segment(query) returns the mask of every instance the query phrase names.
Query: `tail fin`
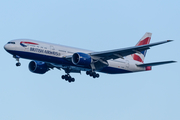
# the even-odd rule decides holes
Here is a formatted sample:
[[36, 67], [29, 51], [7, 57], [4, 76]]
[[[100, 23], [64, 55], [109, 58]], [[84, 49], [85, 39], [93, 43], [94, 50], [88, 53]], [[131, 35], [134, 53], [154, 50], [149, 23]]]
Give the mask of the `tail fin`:
[[[142, 50], [140, 55], [140, 53], [136, 53], [128, 56], [126, 57], [131, 57], [131, 59], [144, 63], [144, 59], [146, 55], [147, 50], [143, 51]], [[139, 41], [139, 42], [135, 45], [138, 46], [149, 44], [151, 39], [152, 33], [146, 32], [145, 34]]]

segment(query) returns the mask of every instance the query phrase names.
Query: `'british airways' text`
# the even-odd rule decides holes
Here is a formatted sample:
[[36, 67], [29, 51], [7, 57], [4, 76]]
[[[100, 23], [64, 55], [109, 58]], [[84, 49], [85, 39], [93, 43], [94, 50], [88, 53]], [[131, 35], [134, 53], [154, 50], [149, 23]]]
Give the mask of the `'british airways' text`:
[[53, 51], [40, 49], [38, 48], [30, 48], [30, 52], [31, 51], [39, 53], [43, 53], [51, 55], [60, 56], [60, 53]]

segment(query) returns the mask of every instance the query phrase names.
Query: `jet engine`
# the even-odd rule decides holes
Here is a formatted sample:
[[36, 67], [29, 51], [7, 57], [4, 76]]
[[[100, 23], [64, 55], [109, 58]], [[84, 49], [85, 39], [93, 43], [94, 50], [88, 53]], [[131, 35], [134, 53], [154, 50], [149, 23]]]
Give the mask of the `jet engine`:
[[79, 53], [74, 53], [72, 57], [72, 60], [73, 64], [81, 66], [87, 66], [91, 64], [92, 60], [90, 55], [83, 53], [77, 52]]
[[46, 63], [45, 62], [37, 61], [31, 61], [29, 64], [29, 70], [34, 73], [42, 74], [46, 73], [49, 69]]

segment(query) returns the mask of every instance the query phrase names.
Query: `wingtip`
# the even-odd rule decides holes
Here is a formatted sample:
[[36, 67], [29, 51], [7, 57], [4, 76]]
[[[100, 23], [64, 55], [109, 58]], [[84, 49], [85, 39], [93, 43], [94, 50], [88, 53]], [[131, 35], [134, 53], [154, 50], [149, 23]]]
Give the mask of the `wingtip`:
[[167, 40], [167, 42], [171, 42], [175, 40], [173, 40]]
[[178, 61], [172, 61], [174, 60], [170, 61], [168, 62], [170, 63], [176, 63]]

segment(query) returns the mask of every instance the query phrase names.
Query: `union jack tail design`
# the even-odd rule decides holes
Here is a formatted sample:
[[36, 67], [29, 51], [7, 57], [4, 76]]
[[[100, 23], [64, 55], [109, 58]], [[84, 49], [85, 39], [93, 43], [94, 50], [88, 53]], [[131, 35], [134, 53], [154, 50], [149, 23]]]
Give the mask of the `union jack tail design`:
[[[144, 33], [146, 34], [139, 40], [139, 42], [135, 45], [138, 46], [149, 44], [151, 39], [152, 33], [146, 32], [148, 33]], [[139, 51], [142, 53], [136, 53], [129, 56], [127, 57], [130, 57], [137, 61], [144, 63], [144, 59], [146, 55], [147, 50], [143, 51]]]

